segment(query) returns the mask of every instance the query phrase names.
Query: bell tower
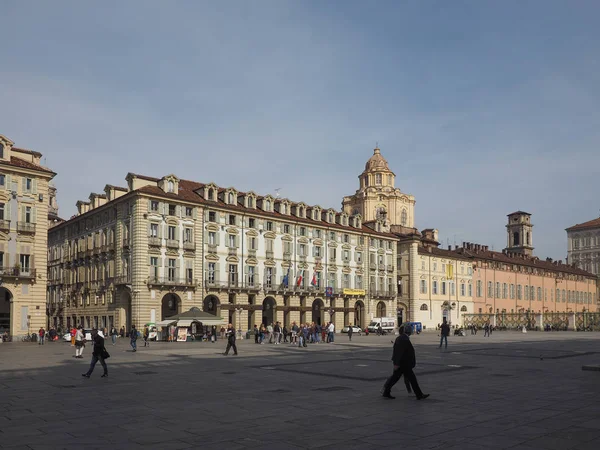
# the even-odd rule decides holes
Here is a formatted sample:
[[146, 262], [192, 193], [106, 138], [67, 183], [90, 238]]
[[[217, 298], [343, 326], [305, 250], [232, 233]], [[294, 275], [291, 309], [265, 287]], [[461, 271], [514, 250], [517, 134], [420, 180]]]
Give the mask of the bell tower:
[[506, 225], [507, 233], [507, 246], [505, 250], [508, 252], [522, 254], [529, 257], [533, 256], [532, 231], [533, 225], [531, 222], [531, 214], [521, 211], [517, 211], [508, 215], [508, 224]]

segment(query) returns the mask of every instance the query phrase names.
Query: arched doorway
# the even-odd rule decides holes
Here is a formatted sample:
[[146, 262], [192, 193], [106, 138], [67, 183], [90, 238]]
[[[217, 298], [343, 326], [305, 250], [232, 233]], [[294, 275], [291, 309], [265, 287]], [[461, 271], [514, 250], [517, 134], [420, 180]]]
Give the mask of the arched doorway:
[[0, 287], [0, 333], [4, 333], [5, 331], [9, 334], [12, 334], [10, 324], [11, 326], [11, 301], [13, 297], [11, 292], [7, 289], [3, 287]]
[[129, 290], [125, 289], [121, 289], [118, 299], [120, 308], [120, 319], [122, 323], [121, 325], [124, 326], [127, 333], [131, 330], [132, 324], [132, 298]]
[[363, 302], [361, 301], [357, 301], [354, 306], [354, 315], [355, 319], [354, 320], [354, 324], [362, 329], [366, 328], [365, 317], [365, 307]]
[[161, 320], [164, 320], [177, 314], [180, 313], [181, 300], [176, 294], [170, 293], [164, 296], [161, 302]]
[[322, 300], [323, 299], [318, 298], [313, 301], [312, 306], [312, 322], [313, 322], [319, 325], [323, 325], [324, 304]]
[[386, 306], [384, 302], [383, 301], [379, 301], [376, 307], [376, 317], [385, 317], [386, 315]]
[[266, 326], [271, 324], [274, 322], [276, 303], [275, 299], [271, 297], [268, 297], [264, 299], [262, 306], [262, 323]]
[[399, 304], [397, 308], [397, 317], [398, 325], [400, 325], [406, 321], [407, 321], [407, 309], [405, 305], [403, 304]]
[[203, 311], [212, 314], [216, 316], [218, 316], [218, 310], [220, 305], [220, 301], [219, 298], [213, 295], [209, 295], [204, 299], [203, 304]]

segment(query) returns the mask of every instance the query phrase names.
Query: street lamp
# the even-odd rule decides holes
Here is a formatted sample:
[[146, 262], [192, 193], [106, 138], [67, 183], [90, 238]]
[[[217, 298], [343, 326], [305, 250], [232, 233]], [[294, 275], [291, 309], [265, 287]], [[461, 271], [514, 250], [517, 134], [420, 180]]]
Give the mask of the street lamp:
[[243, 310], [243, 308], [239, 307], [237, 308], [235, 308], [235, 310], [238, 314], [237, 327], [238, 337], [241, 339], [243, 339], [241, 326], [241, 314]]

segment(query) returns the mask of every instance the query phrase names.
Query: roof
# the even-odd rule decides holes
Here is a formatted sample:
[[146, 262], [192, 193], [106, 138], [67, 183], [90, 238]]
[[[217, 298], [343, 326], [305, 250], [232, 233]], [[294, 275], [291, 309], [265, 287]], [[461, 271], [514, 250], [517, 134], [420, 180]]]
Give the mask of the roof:
[[57, 174], [49, 169], [33, 163], [24, 160], [15, 156], [11, 155], [11, 159], [9, 163], [9, 161], [0, 160], [0, 163], [20, 168], [42, 172], [46, 173], [53, 176]]
[[375, 148], [374, 153], [371, 157], [367, 162], [363, 174], [368, 172], [379, 171], [391, 172], [389, 168], [387, 160], [381, 155], [379, 148]]
[[128, 188], [121, 187], [108, 184], [104, 187], [107, 188], [112, 189], [120, 191], [128, 192]]
[[566, 229], [566, 231], [574, 231], [593, 228], [600, 228], [600, 218], [598, 218], [579, 224], [577, 224], [573, 226]]
[[509, 217], [515, 215], [526, 215], [531, 216], [532, 214], [522, 211], [518, 210], [520, 211], [516, 211], [507, 215]]
[[592, 278], [597, 278], [594, 274], [585, 271], [570, 265], [544, 260], [537, 258], [511, 256], [501, 252], [486, 250], [468, 250], [463, 247], [456, 250], [466, 256], [470, 256], [474, 259], [481, 259], [502, 262], [508, 264], [520, 265], [524, 266], [533, 267], [550, 271], [566, 273]]
[[42, 155], [42, 153], [35, 151], [32, 150], [15, 147], [13, 145], [12, 150], [18, 151], [22, 153], [25, 153], [33, 155], [37, 157], [41, 157]]
[[169, 317], [165, 320], [191, 319], [194, 319], [199, 321], [206, 320], [222, 320], [222, 318], [218, 316], [202, 311], [198, 307], [193, 307], [188, 311]]
[[426, 255], [433, 255], [447, 258], [465, 260], [471, 260], [470, 257], [460, 253], [456, 251], [448, 250], [443, 249], [435, 247], [424, 247], [418, 246], [418, 253]]

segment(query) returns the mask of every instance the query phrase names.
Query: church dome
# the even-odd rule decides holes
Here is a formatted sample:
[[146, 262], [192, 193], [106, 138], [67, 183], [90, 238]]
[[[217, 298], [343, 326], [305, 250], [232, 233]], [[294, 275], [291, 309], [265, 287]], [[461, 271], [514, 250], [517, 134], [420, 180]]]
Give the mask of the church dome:
[[368, 160], [365, 166], [365, 172], [384, 171], [390, 171], [387, 160], [381, 155], [379, 148], [375, 148], [373, 156]]

